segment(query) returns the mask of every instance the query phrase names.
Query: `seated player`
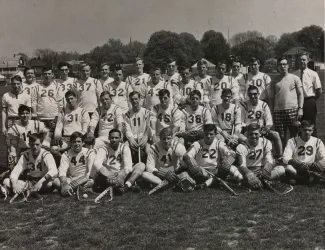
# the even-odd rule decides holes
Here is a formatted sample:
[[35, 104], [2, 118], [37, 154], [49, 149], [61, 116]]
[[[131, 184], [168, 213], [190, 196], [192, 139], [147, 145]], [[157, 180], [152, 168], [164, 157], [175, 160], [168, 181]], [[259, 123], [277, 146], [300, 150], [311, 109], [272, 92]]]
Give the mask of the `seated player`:
[[198, 81], [197, 81], [193, 78], [191, 78], [191, 72], [192, 70], [190, 66], [185, 66], [185, 65], [179, 67], [179, 71], [182, 78], [182, 79], [179, 83], [178, 87], [178, 92], [174, 94], [175, 105], [176, 104], [177, 104], [179, 108], [185, 108], [185, 106], [189, 106], [190, 104], [190, 94], [193, 90], [197, 90], [201, 92], [201, 94], [203, 94], [202, 83]]
[[211, 112], [212, 118], [217, 128], [217, 132], [220, 134], [217, 137], [228, 144], [237, 146], [239, 142], [238, 143], [238, 138], [241, 132], [241, 112], [240, 108], [231, 102], [232, 98], [232, 90], [225, 88], [227, 89], [223, 89], [221, 96], [222, 100], [222, 104], [220, 104], [212, 108]]
[[[275, 159], [281, 161], [283, 149], [281, 139], [279, 133], [271, 129], [273, 122], [271, 113], [268, 104], [258, 98], [259, 94], [259, 89], [255, 86], [249, 86], [247, 93], [249, 100], [245, 102], [241, 102], [242, 111], [241, 109], [243, 125], [243, 129], [242, 134], [246, 129], [245, 127], [253, 123], [258, 124], [261, 128], [260, 132], [262, 136], [274, 143]], [[246, 141], [246, 138], [243, 137], [243, 140]]]
[[[94, 191], [100, 192], [110, 186], [113, 187], [118, 191], [122, 193], [124, 192], [124, 184], [127, 177], [130, 172], [132, 172], [132, 161], [130, 147], [121, 142], [121, 132], [116, 129], [112, 129], [109, 133], [109, 142], [104, 147], [100, 147], [97, 151], [97, 154], [94, 163], [94, 170], [96, 171], [96, 175], [94, 179]], [[134, 166], [135, 170], [139, 165], [143, 173], [144, 168], [144, 164], [140, 163]]]
[[73, 132], [70, 137], [71, 148], [63, 154], [61, 160], [60, 165], [58, 171], [59, 171], [58, 178], [54, 179], [54, 183], [59, 191], [60, 190], [62, 195], [71, 195], [71, 189], [74, 190], [79, 186], [90, 188], [93, 184], [93, 180], [89, 178], [96, 155], [94, 150], [90, 150], [87, 148], [83, 147], [84, 139], [84, 135], [79, 132]]
[[[159, 104], [159, 90], [164, 89], [168, 89], [170, 93], [170, 96], [173, 96], [173, 90], [172, 86], [168, 81], [164, 81], [162, 77], [161, 76], [161, 69], [159, 68], [152, 68], [150, 72], [151, 78], [147, 85], [146, 91], [145, 92], [145, 96], [146, 98], [144, 102], [144, 107], [150, 110], [154, 106], [158, 104]], [[171, 104], [173, 104], [173, 100], [171, 98]]]
[[151, 125], [153, 133], [153, 141], [156, 142], [159, 140], [159, 134], [161, 130], [162, 129], [166, 127], [171, 127], [173, 132], [173, 136], [175, 133], [179, 132], [182, 125], [182, 113], [178, 108], [173, 106], [170, 102], [170, 94], [169, 90], [165, 89], [162, 89], [158, 92], [159, 96], [160, 104], [156, 105], [152, 108], [152, 111], [153, 115], [151, 121]]
[[179, 141], [186, 146], [190, 145], [190, 144], [203, 138], [203, 124], [211, 124], [213, 123], [210, 111], [206, 108], [200, 105], [201, 101], [201, 93], [197, 90], [193, 90], [190, 94], [191, 105], [182, 110], [183, 114], [184, 132], [180, 132], [175, 135], [180, 138]]
[[54, 135], [54, 139], [53, 144], [57, 146], [52, 147], [52, 150], [55, 150], [61, 152], [65, 151], [68, 147], [71, 135], [76, 131], [83, 133], [81, 134], [86, 134], [90, 120], [88, 112], [84, 109], [78, 106], [76, 93], [70, 90], [65, 93], [66, 104], [66, 108], [59, 114]]
[[236, 152], [238, 156], [238, 170], [242, 173], [243, 177], [243, 184], [247, 186], [252, 189], [262, 189], [262, 184], [259, 178], [263, 178], [267, 180], [272, 181], [279, 180], [281, 176], [285, 174], [285, 170], [283, 166], [275, 166], [274, 160], [272, 154], [272, 145], [270, 141], [265, 138], [261, 136], [260, 126], [255, 123], [251, 123], [247, 128], [247, 135], [248, 139], [246, 144], [239, 144], [236, 149]]
[[[8, 188], [12, 188], [13, 192], [18, 194], [26, 190], [26, 187], [31, 188], [30, 192], [37, 192], [41, 191], [44, 192], [48, 191], [52, 191], [53, 178], [57, 175], [58, 171], [53, 157], [51, 153], [41, 148], [42, 144], [42, 135], [36, 133], [29, 135], [29, 143], [30, 149], [26, 151], [21, 155], [19, 160], [17, 164], [12, 171], [9, 178], [4, 180], [4, 185]], [[19, 179], [19, 176], [24, 172], [22, 171], [26, 171], [27, 176], [24, 177], [24, 180]]]
[[231, 164], [235, 161], [234, 154], [228, 149], [224, 142], [221, 141], [216, 138], [216, 128], [214, 124], [205, 124], [203, 127], [204, 134], [204, 138], [198, 141], [194, 142], [183, 158], [185, 164], [183, 167], [195, 181], [200, 188], [210, 187], [213, 182], [213, 175], [218, 176], [224, 178], [229, 174], [237, 180], [241, 181], [242, 176], [239, 172], [236, 167]]
[[152, 135], [150, 129], [150, 122], [151, 112], [148, 110], [140, 106], [141, 97], [139, 92], [134, 91], [130, 93], [129, 98], [132, 108], [124, 115], [125, 129], [124, 133], [127, 140], [126, 144], [130, 147], [132, 156], [132, 160], [133, 164], [139, 163], [139, 150], [141, 150], [140, 154], [141, 158], [141, 162], [146, 162], [146, 156], [148, 153], [150, 146], [148, 142]]
[[96, 139], [95, 148], [99, 147], [100, 145], [104, 145], [103, 142], [108, 142], [108, 137], [109, 133], [113, 128], [117, 128], [121, 131], [123, 131], [123, 119], [122, 110], [116, 105], [112, 103], [112, 98], [111, 94], [107, 91], [103, 91], [100, 95], [100, 99], [101, 105], [93, 114], [89, 124], [88, 133], [88, 137], [96, 137], [95, 130], [98, 125], [98, 139]]
[[15, 124], [11, 126], [8, 130], [8, 138], [10, 147], [9, 148], [9, 159], [12, 159], [12, 163], [11, 161], [10, 164], [16, 164], [17, 157], [19, 158], [22, 153], [29, 149], [29, 136], [35, 133], [39, 133], [43, 134], [44, 138], [42, 146], [49, 149], [51, 140], [48, 136], [48, 130], [42, 122], [34, 120], [31, 120], [31, 108], [25, 105], [21, 105], [18, 109], [18, 112], [20, 120]]
[[304, 120], [301, 123], [300, 129], [301, 135], [293, 138], [289, 139], [284, 151], [283, 158], [283, 162], [285, 165], [286, 173], [289, 177], [297, 180], [302, 182], [309, 181], [312, 172], [321, 173], [325, 172], [325, 148], [323, 142], [319, 139], [312, 136], [314, 125], [310, 121]]
[[172, 140], [173, 136], [172, 129], [167, 127], [160, 130], [160, 141], [152, 145], [149, 151], [146, 165], [146, 169], [142, 175], [142, 179], [148, 182], [156, 185], [160, 184], [162, 180], [167, 180], [168, 182], [175, 183], [178, 179], [177, 172], [180, 167], [180, 163], [184, 154], [187, 152], [184, 146], [176, 141]]

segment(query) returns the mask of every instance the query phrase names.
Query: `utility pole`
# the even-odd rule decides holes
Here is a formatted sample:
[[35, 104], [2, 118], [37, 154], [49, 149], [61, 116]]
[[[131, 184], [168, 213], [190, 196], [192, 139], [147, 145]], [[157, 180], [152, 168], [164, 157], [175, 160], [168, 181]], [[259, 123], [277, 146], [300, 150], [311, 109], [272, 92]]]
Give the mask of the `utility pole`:
[[228, 44], [229, 42], [229, 32], [230, 34], [229, 26], [228, 28]]

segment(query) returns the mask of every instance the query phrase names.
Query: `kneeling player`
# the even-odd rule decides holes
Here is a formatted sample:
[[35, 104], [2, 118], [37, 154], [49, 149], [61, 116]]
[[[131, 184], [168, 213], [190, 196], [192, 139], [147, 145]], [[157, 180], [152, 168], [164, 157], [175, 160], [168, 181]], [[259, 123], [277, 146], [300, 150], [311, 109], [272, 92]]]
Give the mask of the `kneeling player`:
[[247, 133], [248, 139], [246, 144], [241, 144], [237, 146], [236, 151], [238, 158], [238, 170], [242, 173], [243, 177], [243, 183], [247, 186], [252, 189], [262, 189], [262, 184], [259, 178], [261, 177], [265, 179], [270, 181], [279, 180], [282, 175], [284, 175], [285, 171], [283, 166], [275, 166], [274, 160], [272, 154], [272, 145], [270, 141], [261, 136], [260, 126], [257, 124], [250, 124], [247, 128]]
[[[13, 187], [12, 188], [13, 192], [18, 194], [24, 191], [28, 188], [32, 192], [47, 191], [52, 190], [52, 180], [58, 173], [56, 165], [52, 154], [42, 148], [41, 148], [43, 139], [40, 134], [34, 133], [29, 136], [29, 143], [30, 149], [23, 153], [20, 158], [17, 164], [12, 171], [10, 175], [10, 179], [5, 179], [3, 184], [9, 188]], [[18, 179], [20, 175], [24, 170], [27, 173], [26, 180], [20, 180]]]
[[323, 173], [325, 170], [325, 148], [323, 142], [319, 139], [312, 136], [314, 125], [309, 121], [305, 120], [301, 122], [300, 131], [302, 135], [289, 139], [284, 151], [283, 158], [283, 162], [288, 165], [284, 168], [286, 168], [286, 174], [290, 177], [296, 179], [304, 181], [304, 180], [308, 181], [311, 174], [315, 173]]
[[96, 155], [94, 151], [83, 147], [84, 140], [83, 139], [83, 135], [79, 132], [73, 132], [70, 137], [71, 148], [63, 154], [61, 160], [59, 168], [59, 180], [58, 178], [54, 180], [54, 184], [61, 190], [61, 194], [65, 195], [69, 194], [71, 189], [76, 190], [80, 186], [91, 188], [93, 181], [89, 179], [91, 171], [92, 166], [94, 162]]
[[214, 124], [205, 124], [203, 127], [204, 134], [204, 138], [198, 141], [194, 142], [192, 146], [184, 156], [183, 159], [186, 164], [185, 168], [188, 172], [191, 177], [202, 187], [209, 187], [213, 182], [213, 175], [217, 175], [223, 178], [230, 174], [237, 180], [241, 180], [242, 176], [239, 172], [236, 167], [231, 164], [235, 161], [234, 152], [231, 152], [227, 147], [223, 141], [216, 139], [216, 128]]

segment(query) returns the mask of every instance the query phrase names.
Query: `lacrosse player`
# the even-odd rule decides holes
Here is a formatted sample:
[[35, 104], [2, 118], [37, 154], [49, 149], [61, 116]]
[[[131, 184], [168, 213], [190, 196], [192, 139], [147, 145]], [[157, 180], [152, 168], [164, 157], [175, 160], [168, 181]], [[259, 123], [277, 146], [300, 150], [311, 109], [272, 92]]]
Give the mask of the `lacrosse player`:
[[179, 83], [179, 86], [178, 91], [174, 96], [175, 104], [177, 104], [179, 108], [183, 108], [186, 106], [190, 105], [190, 97], [189, 99], [190, 94], [193, 90], [197, 90], [201, 92], [201, 94], [203, 94], [202, 83], [201, 83], [197, 81], [193, 78], [191, 78], [191, 72], [192, 70], [190, 66], [181, 66], [178, 68], [182, 79]]
[[[280, 160], [282, 156], [283, 149], [281, 139], [279, 133], [271, 129], [273, 122], [271, 113], [268, 104], [263, 101], [259, 99], [259, 91], [257, 87], [251, 84], [248, 88], [247, 93], [249, 100], [245, 102], [241, 102], [242, 115], [243, 127], [243, 134], [245, 131], [247, 126], [253, 123], [258, 124], [261, 128], [260, 132], [264, 137], [274, 143], [275, 157], [276, 160]], [[243, 140], [245, 141], [248, 139], [244, 138]]]
[[[93, 184], [93, 180], [89, 178], [96, 155], [94, 150], [90, 150], [87, 148], [83, 147], [84, 139], [84, 135], [79, 132], [75, 132], [70, 135], [71, 148], [63, 154], [61, 160], [60, 165], [58, 171], [59, 172], [58, 177], [53, 181], [56, 186], [58, 190], [60, 190], [62, 195], [68, 195], [71, 190], [76, 190], [77, 187], [82, 186], [90, 188]], [[89, 117], [87, 113], [88, 119]]]
[[11, 91], [4, 94], [2, 98], [2, 133], [5, 137], [7, 134], [7, 130], [11, 125], [16, 123], [19, 119], [18, 114], [18, 107], [23, 104], [29, 106], [30, 108], [31, 104], [31, 99], [29, 95], [25, 92], [22, 91], [22, 78], [17, 75], [11, 78], [11, 83], [12, 89]]
[[319, 139], [312, 136], [314, 125], [310, 121], [304, 120], [301, 123], [300, 129], [301, 135], [293, 138], [289, 139], [284, 151], [283, 158], [283, 163], [286, 164], [286, 172], [291, 178], [304, 180], [308, 180], [312, 172], [321, 173], [325, 172], [325, 148], [323, 142]]
[[239, 172], [236, 167], [231, 164], [235, 161], [234, 154], [227, 147], [224, 142], [220, 141], [216, 137], [217, 130], [215, 124], [205, 124], [203, 127], [204, 134], [204, 138], [198, 141], [194, 142], [183, 158], [184, 163], [185, 162], [184, 166], [182, 165], [199, 186], [197, 187], [203, 188], [211, 186], [213, 182], [213, 175], [225, 177], [230, 174], [237, 180], [241, 181], [242, 176]]
[[77, 96], [75, 92], [69, 89], [65, 94], [66, 103], [66, 108], [59, 114], [54, 134], [54, 138], [53, 143], [57, 148], [51, 148], [60, 152], [65, 151], [68, 147], [71, 135], [76, 131], [83, 133], [81, 134], [86, 134], [90, 120], [88, 112], [84, 109], [78, 106], [77, 100]]
[[125, 136], [127, 140], [126, 144], [130, 147], [132, 156], [132, 161], [134, 164], [139, 162], [139, 150], [141, 150], [140, 154], [141, 156], [141, 162], [145, 162], [150, 146], [148, 142], [151, 136], [150, 127], [150, 118], [152, 115], [150, 111], [140, 106], [141, 97], [139, 92], [134, 91], [130, 93], [129, 98], [132, 108], [124, 115], [125, 129]]
[[204, 91], [203, 99], [203, 103], [209, 107], [214, 107], [212, 106], [218, 105], [222, 103], [221, 97], [221, 93], [223, 89], [228, 88], [233, 92], [233, 96], [237, 96], [239, 90], [237, 81], [235, 81], [233, 77], [226, 75], [225, 76], [226, 68], [226, 63], [224, 62], [220, 62], [216, 67], [217, 70], [216, 79], [212, 78], [211, 82], [207, 82], [203, 86], [203, 93]]
[[233, 96], [233, 100], [232, 101], [237, 104], [238, 106], [241, 99], [240, 96], [240, 87], [239, 85], [242, 80], [244, 77], [242, 73], [240, 72], [241, 66], [241, 64], [238, 58], [234, 58], [233, 62], [232, 63], [232, 67], [231, 76], [236, 83], [237, 81], [238, 87], [238, 89], [235, 94], [237, 95]]
[[[204, 90], [204, 88], [207, 88], [207, 86], [210, 86], [212, 82], [212, 77], [206, 73], [208, 73], [208, 63], [206, 60], [202, 59], [197, 62], [197, 66], [198, 76], [196, 76], [195, 75], [194, 80], [198, 85], [200, 89], [196, 88], [201, 92], [203, 98], [205, 98], [204, 94], [203, 96]], [[188, 96], [190, 93], [192, 92], [188, 92]]]
[[[13, 192], [18, 194], [26, 190], [26, 188], [33, 192], [46, 191], [50, 191], [53, 183], [52, 180], [58, 173], [56, 165], [52, 154], [45, 150], [41, 148], [42, 144], [42, 135], [36, 133], [29, 135], [29, 143], [30, 149], [24, 152], [20, 157], [18, 162], [12, 171], [10, 175], [10, 179], [8, 178], [4, 180], [4, 185], [8, 188], [12, 188]], [[20, 180], [19, 177], [23, 171], [27, 171], [27, 175], [26, 180]]]
[[211, 109], [211, 113], [213, 121], [216, 125], [218, 133], [217, 138], [229, 144], [233, 144], [237, 146], [238, 142], [238, 136], [240, 135], [242, 126], [241, 123], [241, 112], [240, 108], [231, 102], [232, 97], [232, 93], [231, 89], [222, 89], [221, 99], [222, 97], [222, 104], [216, 106]]
[[93, 114], [89, 124], [88, 133], [88, 137], [95, 137], [95, 129], [98, 124], [98, 140], [96, 140], [96, 147], [104, 144], [101, 142], [108, 142], [108, 138], [110, 130], [117, 127], [121, 131], [123, 131], [123, 119], [122, 110], [116, 105], [112, 103], [112, 97], [109, 91], [103, 91], [100, 95], [100, 99], [101, 105]]
[[[173, 89], [170, 83], [167, 81], [162, 80], [160, 68], [154, 68], [152, 69], [151, 70], [151, 79], [148, 83], [145, 93], [146, 98], [144, 103], [144, 107], [150, 110], [154, 106], [160, 103], [159, 98], [159, 93], [158, 95], [159, 90], [164, 89], [168, 89], [170, 93], [170, 96], [173, 96]], [[170, 100], [170, 104], [173, 104], [173, 100], [171, 98]]]
[[200, 105], [201, 101], [201, 93], [197, 90], [193, 90], [190, 94], [191, 106], [187, 107], [182, 110], [183, 114], [183, 123], [185, 123], [185, 132], [180, 132], [175, 135], [180, 138], [179, 140], [182, 144], [186, 145], [190, 144], [195, 141], [199, 140], [203, 138], [203, 125], [213, 123], [210, 111], [206, 108]]
[[144, 66], [143, 59], [141, 58], [136, 58], [135, 61], [134, 65], [136, 70], [136, 73], [131, 76], [128, 76], [126, 80], [126, 83], [131, 85], [133, 90], [134, 91], [139, 92], [141, 97], [140, 101], [140, 105], [143, 106], [144, 101], [145, 97], [145, 93], [148, 83], [150, 79], [150, 75], [146, 73], [143, 72]]
[[23, 92], [27, 93], [30, 97], [32, 93], [32, 89], [38, 84], [35, 79], [35, 73], [34, 69], [27, 67], [24, 70], [25, 81], [22, 86]]
[[29, 106], [22, 105], [18, 108], [18, 112], [20, 120], [15, 124], [12, 125], [8, 130], [8, 138], [10, 142], [9, 153], [9, 159], [12, 159], [12, 162], [9, 164], [15, 164], [17, 157], [19, 158], [21, 154], [29, 149], [29, 135], [36, 133], [40, 133], [44, 135], [43, 146], [49, 148], [50, 146], [51, 138], [48, 137], [48, 130], [42, 122], [34, 120], [31, 120], [31, 111]]
[[262, 185], [260, 177], [270, 181], [279, 180], [282, 175], [286, 172], [283, 166], [275, 166], [274, 160], [272, 154], [272, 145], [270, 141], [265, 138], [261, 136], [260, 126], [256, 123], [251, 123], [247, 128], [247, 135], [248, 139], [246, 144], [239, 144], [236, 149], [236, 152], [238, 156], [238, 170], [242, 173], [243, 177], [243, 183], [247, 186], [252, 189], [261, 189]]
[[177, 64], [175, 60], [171, 58], [169, 58], [169, 61], [168, 61], [166, 74], [163, 74], [162, 78], [172, 86], [173, 92], [174, 94], [178, 87], [180, 80], [181, 82], [181, 77], [179, 73], [177, 71]]
[[108, 64], [106, 63], [102, 63], [101, 66], [100, 76], [101, 76], [99, 80], [98, 86], [99, 90], [98, 91], [99, 95], [105, 90], [107, 90], [109, 84], [114, 81], [114, 78], [110, 77], [110, 68]]
[[158, 92], [159, 96], [160, 104], [154, 106], [151, 111], [152, 111], [153, 115], [151, 120], [153, 136], [153, 141], [156, 142], [158, 141], [160, 130], [166, 127], [171, 127], [173, 132], [173, 135], [178, 132], [179, 132], [182, 125], [182, 113], [178, 108], [173, 106], [170, 102], [170, 92], [166, 89], [162, 89]]
[[101, 85], [99, 81], [97, 79], [90, 77], [91, 69], [90, 65], [86, 63], [84, 63], [81, 67], [81, 79], [80, 79], [76, 82], [76, 86], [78, 101], [78, 106], [88, 111], [90, 118], [98, 106], [99, 102], [99, 97], [101, 89]]
[[172, 128], [167, 127], [160, 130], [160, 141], [152, 145], [149, 151], [146, 166], [145, 172], [143, 172], [142, 177], [144, 180], [156, 185], [160, 184], [162, 180], [167, 180], [168, 182], [175, 183], [178, 179], [176, 172], [180, 165], [183, 156], [186, 152], [185, 146], [172, 139], [173, 135]]
[[129, 84], [123, 81], [123, 72], [121, 67], [120, 66], [116, 66], [113, 71], [114, 73], [114, 81], [108, 84], [107, 88], [103, 89], [109, 92], [110, 92], [113, 101], [115, 105], [119, 106], [122, 111], [123, 114], [127, 112], [129, 109], [128, 99], [129, 95], [133, 90], [131, 84]]
[[[97, 151], [97, 153], [94, 164], [94, 169], [97, 173], [94, 180], [94, 191], [102, 191], [109, 186], [111, 186], [115, 188], [122, 193], [124, 192], [124, 183], [126, 178], [131, 171], [132, 173], [132, 160], [130, 148], [125, 144], [120, 142], [122, 133], [116, 129], [112, 129], [109, 133], [109, 143], [106, 143], [105, 147], [100, 147]], [[143, 169], [142, 163], [139, 163], [138, 166]], [[135, 169], [137, 165], [133, 167]]]

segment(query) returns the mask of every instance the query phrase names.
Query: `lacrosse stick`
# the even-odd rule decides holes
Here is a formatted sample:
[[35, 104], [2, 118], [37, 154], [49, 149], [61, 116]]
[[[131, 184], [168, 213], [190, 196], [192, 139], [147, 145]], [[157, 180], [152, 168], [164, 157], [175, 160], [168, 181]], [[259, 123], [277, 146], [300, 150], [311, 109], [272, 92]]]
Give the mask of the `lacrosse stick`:
[[101, 203], [102, 198], [108, 194], [108, 192], [110, 197], [108, 201], [109, 201], [109, 202], [113, 200], [113, 187], [109, 187], [107, 188], [95, 198], [94, 202], [97, 203]]
[[[31, 192], [32, 187], [29, 181], [27, 181], [25, 185], [24, 191], [21, 193], [19, 194], [17, 193], [13, 196], [9, 202], [10, 204], [19, 203], [26, 202], [24, 203], [28, 203], [35, 202], [28, 199], [30, 197], [34, 197], [37, 199], [34, 201], [43, 201], [43, 197], [37, 192]], [[20, 194], [22, 194], [23, 196], [23, 197], [20, 201], [16, 202], [14, 202]]]
[[314, 177], [316, 177], [324, 181], [325, 181], [325, 176], [322, 175], [318, 173], [313, 171], [309, 171], [309, 174]]
[[[273, 187], [269, 182], [262, 178], [260, 179], [263, 185], [272, 192], [276, 193], [280, 195], [284, 195], [289, 193], [293, 190], [293, 186], [289, 185], [290, 184], [285, 184], [285, 189], [280, 191]], [[284, 185], [284, 183], [280, 183], [283, 185]]]
[[209, 171], [205, 169], [206, 172], [216, 180], [225, 188], [232, 194], [235, 196], [238, 196], [238, 194], [224, 181], [220, 178], [215, 175]]

